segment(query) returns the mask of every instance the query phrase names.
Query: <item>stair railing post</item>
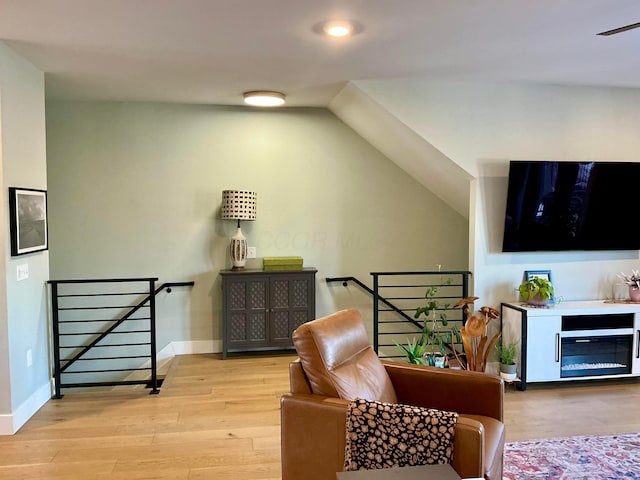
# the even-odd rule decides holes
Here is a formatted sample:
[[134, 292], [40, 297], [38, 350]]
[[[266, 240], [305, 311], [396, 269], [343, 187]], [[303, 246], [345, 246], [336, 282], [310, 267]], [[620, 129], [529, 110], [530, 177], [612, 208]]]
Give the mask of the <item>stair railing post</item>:
[[149, 285], [150, 327], [150, 332], [151, 372], [151, 394], [159, 394], [157, 373], [156, 336], [156, 319], [155, 296], [155, 280], [151, 278]]
[[60, 399], [64, 396], [61, 393], [61, 377], [60, 354], [59, 329], [58, 293], [58, 284], [54, 281], [51, 285], [52, 319], [53, 346], [54, 368], [54, 388], [55, 390], [54, 399]]
[[374, 349], [377, 355], [378, 353], [378, 347], [379, 343], [378, 338], [378, 317], [379, 313], [378, 309], [379, 305], [379, 287], [378, 282], [379, 278], [377, 274], [373, 272], [373, 335]]
[[[462, 272], [462, 298], [467, 298], [469, 295], [469, 278], [470, 272]], [[462, 319], [463, 325], [466, 324], [467, 319], [467, 315], [464, 308], [463, 308], [462, 313]]]

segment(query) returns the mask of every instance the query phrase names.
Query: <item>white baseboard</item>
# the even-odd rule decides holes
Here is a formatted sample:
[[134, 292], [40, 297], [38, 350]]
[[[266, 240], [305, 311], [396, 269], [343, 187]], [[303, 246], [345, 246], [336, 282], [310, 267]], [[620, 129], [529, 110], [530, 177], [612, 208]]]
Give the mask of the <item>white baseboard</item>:
[[[188, 341], [172, 342], [156, 353], [156, 363], [158, 372], [161, 374], [165, 366], [177, 355], [216, 353], [221, 352], [221, 341], [217, 340], [204, 340], [202, 341]], [[124, 380], [145, 380], [148, 376], [148, 372], [133, 372]], [[148, 360], [139, 367], [147, 369], [151, 367], [151, 362]]]
[[0, 415], [0, 435], [11, 435], [14, 433], [13, 428], [13, 415], [5, 414]]
[[0, 415], [0, 435], [12, 435], [18, 431], [45, 403], [51, 399], [52, 393], [52, 387], [51, 382], [43, 385], [39, 388], [24, 402], [11, 414], [4, 415]]
[[159, 353], [163, 353], [170, 347], [174, 355], [201, 354], [210, 353], [219, 353], [222, 351], [221, 340], [198, 340], [196, 341], [176, 341], [172, 342]]

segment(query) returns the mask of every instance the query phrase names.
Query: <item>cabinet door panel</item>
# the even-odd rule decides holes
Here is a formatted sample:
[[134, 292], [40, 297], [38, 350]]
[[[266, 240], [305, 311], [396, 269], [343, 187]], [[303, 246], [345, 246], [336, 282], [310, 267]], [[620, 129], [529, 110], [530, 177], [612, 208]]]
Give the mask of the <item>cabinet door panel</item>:
[[237, 342], [242, 342], [248, 340], [247, 323], [246, 314], [243, 312], [235, 312], [230, 315], [228, 323], [228, 342], [232, 343]]
[[276, 278], [270, 280], [270, 307], [273, 309], [284, 309], [289, 308], [289, 279], [284, 278], [282, 279]]
[[289, 327], [289, 311], [281, 311], [277, 312], [271, 312], [271, 320], [270, 324], [271, 328], [271, 340], [274, 341], [290, 342]]
[[551, 381], [560, 379], [560, 353], [559, 337], [561, 330], [561, 316], [550, 316], [548, 317], [533, 317], [528, 319], [527, 330], [527, 381]]
[[246, 282], [230, 282], [227, 288], [227, 306], [231, 311], [242, 310], [246, 309]]
[[315, 290], [314, 276], [307, 274], [284, 274], [279, 277], [273, 277], [270, 282], [270, 338], [272, 343], [284, 346], [292, 346], [291, 338], [293, 330], [303, 323], [312, 319], [315, 312], [310, 312], [311, 309], [315, 310], [314, 304]]
[[266, 281], [262, 280], [247, 281], [248, 291], [247, 299], [248, 309], [253, 311], [258, 310], [264, 311], [266, 309], [267, 295], [266, 291], [267, 285]]
[[228, 340], [232, 345], [236, 343], [259, 342], [264, 342], [266, 339], [266, 321], [265, 314], [257, 312], [248, 314], [244, 312], [236, 312], [231, 314], [230, 319], [228, 336]]
[[290, 326], [290, 330], [289, 335], [297, 328], [301, 325], [309, 320], [308, 310], [302, 310], [293, 312], [293, 320]]
[[256, 346], [265, 345], [267, 340], [267, 319], [266, 310], [268, 285], [266, 279], [258, 277], [242, 277], [244, 278], [229, 281], [225, 289], [226, 301], [225, 313], [227, 317], [226, 336], [227, 348], [239, 348], [251, 345]]
[[249, 316], [250, 320], [249, 325], [250, 327], [248, 340], [252, 342], [265, 342], [267, 339], [267, 327], [266, 316], [264, 312], [252, 312]]
[[309, 289], [310, 281], [308, 277], [306, 278], [292, 279], [290, 287], [290, 302], [292, 308], [307, 308], [309, 304], [310, 297], [309, 293]]

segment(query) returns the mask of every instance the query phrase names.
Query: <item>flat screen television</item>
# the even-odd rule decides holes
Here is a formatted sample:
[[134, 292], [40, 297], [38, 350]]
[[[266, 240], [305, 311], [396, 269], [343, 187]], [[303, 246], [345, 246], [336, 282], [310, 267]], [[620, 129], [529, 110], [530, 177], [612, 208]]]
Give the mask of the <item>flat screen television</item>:
[[589, 250], [640, 250], [640, 219], [637, 213], [640, 202], [640, 163], [619, 162], [531, 161], [510, 161], [502, 252], [511, 252]]

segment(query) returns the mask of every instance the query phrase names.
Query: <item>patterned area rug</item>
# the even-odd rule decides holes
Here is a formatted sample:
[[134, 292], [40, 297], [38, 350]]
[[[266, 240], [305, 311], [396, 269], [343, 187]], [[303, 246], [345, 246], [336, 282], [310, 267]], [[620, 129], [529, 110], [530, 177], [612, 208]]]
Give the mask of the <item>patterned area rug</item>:
[[640, 433], [599, 436], [579, 436], [507, 443], [505, 451], [504, 480], [554, 479], [571, 480], [640, 480]]

